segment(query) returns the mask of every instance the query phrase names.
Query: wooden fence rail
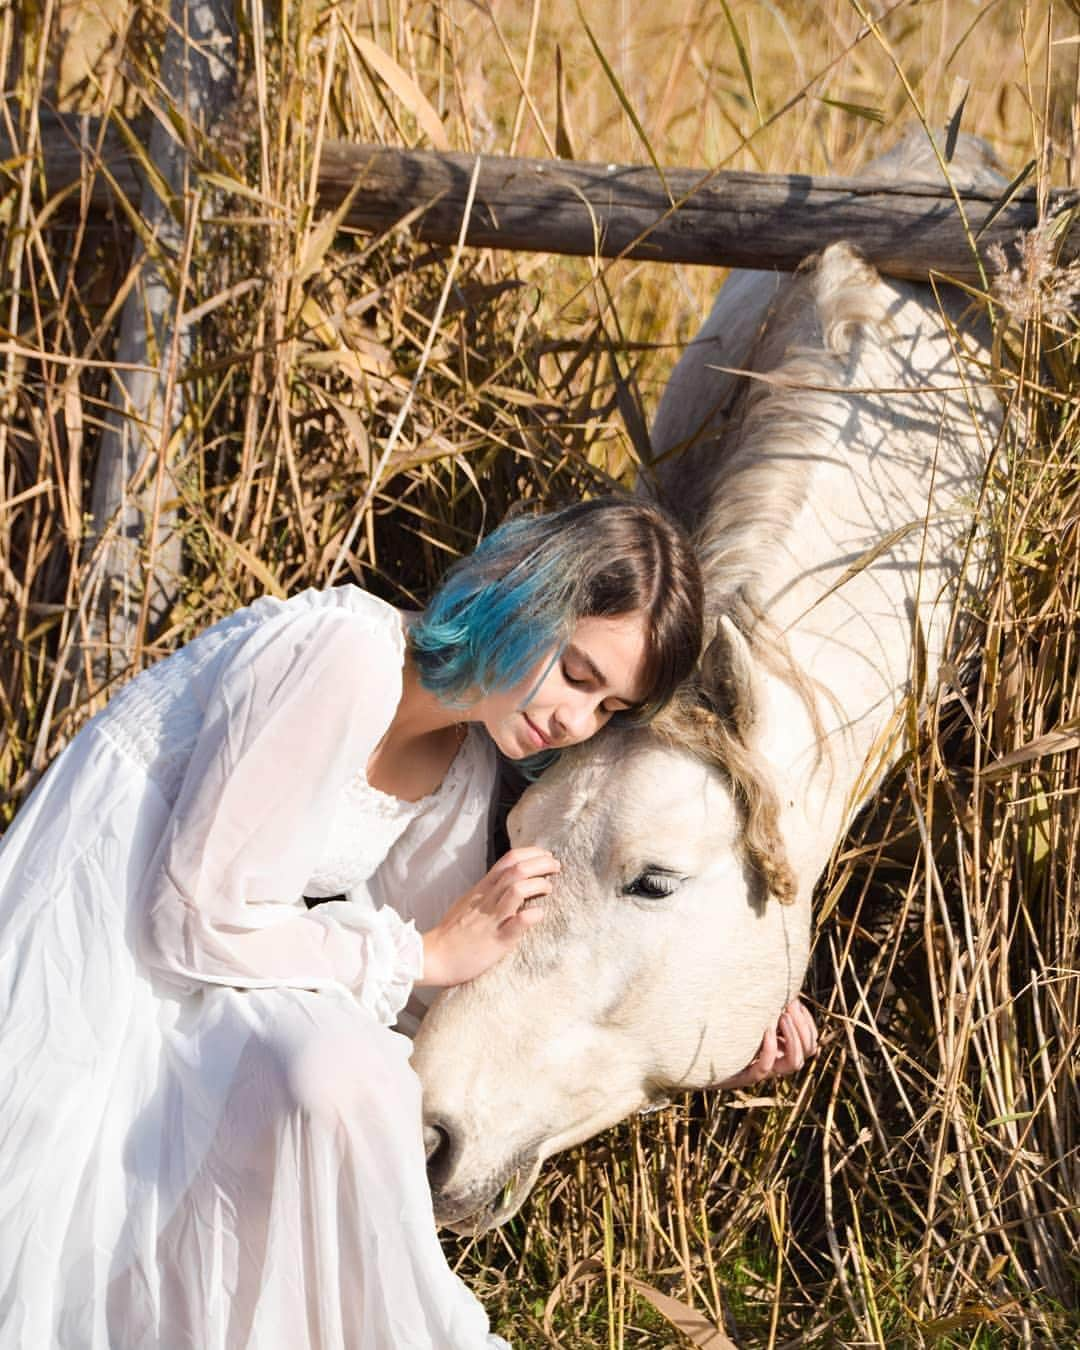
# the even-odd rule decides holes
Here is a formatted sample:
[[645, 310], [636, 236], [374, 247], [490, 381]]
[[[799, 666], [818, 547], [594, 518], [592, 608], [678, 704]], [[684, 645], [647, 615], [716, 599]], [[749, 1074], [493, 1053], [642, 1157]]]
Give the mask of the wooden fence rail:
[[[811, 253], [841, 238], [855, 244], [879, 269], [893, 275], [923, 278], [932, 270], [973, 282], [980, 275], [949, 187], [790, 175], [672, 169], [661, 175], [651, 167], [494, 157], [483, 160], [467, 240], [474, 245], [610, 258], [620, 256], [657, 261], [793, 270]], [[382, 229], [407, 212], [430, 204], [412, 227], [422, 239], [442, 243], [456, 241], [475, 157], [331, 143], [325, 147], [319, 175], [320, 197], [328, 204], [340, 202], [354, 183], [362, 183], [348, 214], [349, 223], [367, 229]], [[1029, 189], [1002, 206], [1000, 192], [968, 192], [961, 197], [970, 230], [978, 237], [980, 253], [993, 241], [1010, 247], [1018, 232], [1032, 228], [1038, 219], [1034, 195]], [[1076, 256], [1080, 230], [1071, 236], [1065, 256]], [[1079, 194], [1061, 194], [1061, 206], [1080, 201]]]
[[[657, 261], [792, 270], [809, 254], [840, 238], [855, 244], [882, 272], [921, 279], [932, 271], [975, 283], [980, 276], [956, 201], [948, 186], [789, 175], [673, 169], [661, 172], [647, 167], [490, 156], [482, 159], [467, 241], [475, 246]], [[359, 184], [345, 219], [350, 226], [372, 231], [386, 230], [412, 213], [411, 229], [423, 240], [447, 244], [457, 240], [476, 156], [332, 142], [324, 144], [318, 179], [320, 206], [335, 207]], [[1038, 218], [1035, 194], [1030, 187], [1005, 199], [999, 190], [958, 193], [970, 231], [983, 258], [991, 242], [1011, 248], [1018, 233], [1033, 228]], [[46, 180], [51, 194], [77, 183], [87, 172], [86, 146], [95, 144], [95, 131], [74, 135], [72, 124], [55, 124], [43, 129]], [[121, 189], [137, 200], [135, 168], [121, 145], [109, 136], [102, 157]], [[1054, 210], [1080, 206], [1080, 193], [1060, 190], [1050, 195]], [[1080, 254], [1080, 229], [1072, 228], [1062, 247], [1063, 262]], [[92, 179], [92, 200], [103, 206], [111, 191], [103, 174]]]

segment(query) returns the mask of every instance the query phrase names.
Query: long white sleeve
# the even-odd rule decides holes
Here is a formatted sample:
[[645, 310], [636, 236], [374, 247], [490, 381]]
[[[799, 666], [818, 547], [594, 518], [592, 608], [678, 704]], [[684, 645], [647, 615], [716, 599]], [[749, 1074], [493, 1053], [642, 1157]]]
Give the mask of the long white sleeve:
[[401, 691], [401, 654], [384, 627], [353, 611], [330, 608], [282, 612], [255, 627], [204, 691], [205, 716], [152, 871], [141, 938], [143, 959], [159, 974], [184, 986], [203, 983], [245, 988], [346, 986], [383, 1021], [391, 1020], [422, 968], [422, 940], [394, 911], [331, 903], [306, 912], [297, 903], [320, 855], [342, 786], [363, 767], [393, 716]]

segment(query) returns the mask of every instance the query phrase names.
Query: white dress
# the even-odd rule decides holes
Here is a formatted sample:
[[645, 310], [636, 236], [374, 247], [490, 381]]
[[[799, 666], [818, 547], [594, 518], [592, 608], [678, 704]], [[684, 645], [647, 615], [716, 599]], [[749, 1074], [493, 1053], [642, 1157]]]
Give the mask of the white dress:
[[[495, 754], [483, 734], [472, 730], [440, 789], [418, 803], [403, 803], [368, 786], [362, 772], [400, 700], [404, 644], [398, 612], [356, 588], [348, 587], [278, 601], [266, 598], [232, 616], [126, 686], [57, 759], [2, 840], [0, 865], [0, 1346], [16, 1350], [459, 1350], [498, 1345], [480, 1305], [448, 1267], [438, 1244], [425, 1175], [418, 1083], [408, 1063], [410, 1040], [390, 1029], [423, 965], [419, 932], [484, 873]], [[348, 894], [308, 910], [303, 896]]]

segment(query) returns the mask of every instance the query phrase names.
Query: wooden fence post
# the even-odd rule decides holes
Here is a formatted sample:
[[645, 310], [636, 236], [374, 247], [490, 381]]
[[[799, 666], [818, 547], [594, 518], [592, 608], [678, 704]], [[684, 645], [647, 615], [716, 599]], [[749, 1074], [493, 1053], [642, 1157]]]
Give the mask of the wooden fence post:
[[117, 365], [93, 483], [90, 551], [94, 558], [90, 583], [94, 597], [89, 628], [92, 667], [99, 683], [136, 660], [147, 631], [167, 615], [177, 596], [182, 565], [170, 444], [183, 416], [184, 393], [177, 377], [189, 360], [193, 334], [182, 323], [190, 248], [197, 220], [198, 202], [190, 190], [189, 142], [193, 135], [206, 132], [234, 95], [235, 73], [233, 14], [230, 0], [172, 0], [160, 80], [184, 130], [178, 131], [165, 105], [157, 109], [147, 152], [160, 186], [144, 173], [138, 205], [148, 241], [135, 240], [132, 264], [140, 273], [123, 307], [115, 358]]

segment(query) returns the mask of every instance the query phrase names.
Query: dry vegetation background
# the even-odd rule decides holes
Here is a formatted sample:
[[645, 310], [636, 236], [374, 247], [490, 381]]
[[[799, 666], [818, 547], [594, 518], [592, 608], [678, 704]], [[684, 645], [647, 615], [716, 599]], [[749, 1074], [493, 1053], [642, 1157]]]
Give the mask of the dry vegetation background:
[[[5, 71], [0, 186], [0, 813], [7, 820], [43, 768], [116, 682], [255, 595], [350, 577], [399, 602], [418, 603], [441, 568], [519, 497], [561, 500], [631, 477], [660, 388], [723, 278], [719, 270], [462, 252], [413, 244], [404, 228], [376, 240], [333, 231], [316, 210], [313, 173], [325, 138], [645, 162], [802, 172], [849, 173], [918, 117], [941, 127], [966, 93], [962, 125], [989, 138], [1010, 176], [1028, 164], [1038, 185], [1079, 183], [1077, 5], [973, 0], [776, 0], [519, 0], [346, 0], [239, 6], [238, 88], [226, 125], [208, 140], [186, 125], [159, 82], [167, 13], [149, 0], [0, 2], [0, 66]], [[770, 1346], [1075, 1345], [1080, 1338], [1078, 1026], [1080, 497], [1075, 276], [1055, 270], [1047, 233], [996, 307], [998, 372], [1013, 417], [994, 494], [1001, 579], [978, 616], [977, 641], [956, 663], [877, 809], [840, 848], [821, 890], [813, 987], [825, 1044], [810, 1070], [764, 1095], [692, 1100], [630, 1123], [549, 1166], [530, 1206], [502, 1232], [449, 1248], [504, 1333], [518, 1346]], [[150, 260], [165, 269], [190, 342], [161, 352], [179, 426], [160, 436], [141, 486], [183, 539], [182, 593], [163, 616], [141, 607], [134, 654], [102, 655], [89, 585], [105, 544], [90, 522], [91, 482], [108, 403], [117, 399], [116, 339], [124, 302], [142, 296]], [[38, 126], [55, 110], [83, 111], [145, 141], [150, 116], [194, 154], [189, 190], [167, 202], [183, 246], [171, 256], [146, 229], [146, 199], [92, 211], [97, 122], [83, 124], [83, 181], [59, 196], [42, 179]]]

